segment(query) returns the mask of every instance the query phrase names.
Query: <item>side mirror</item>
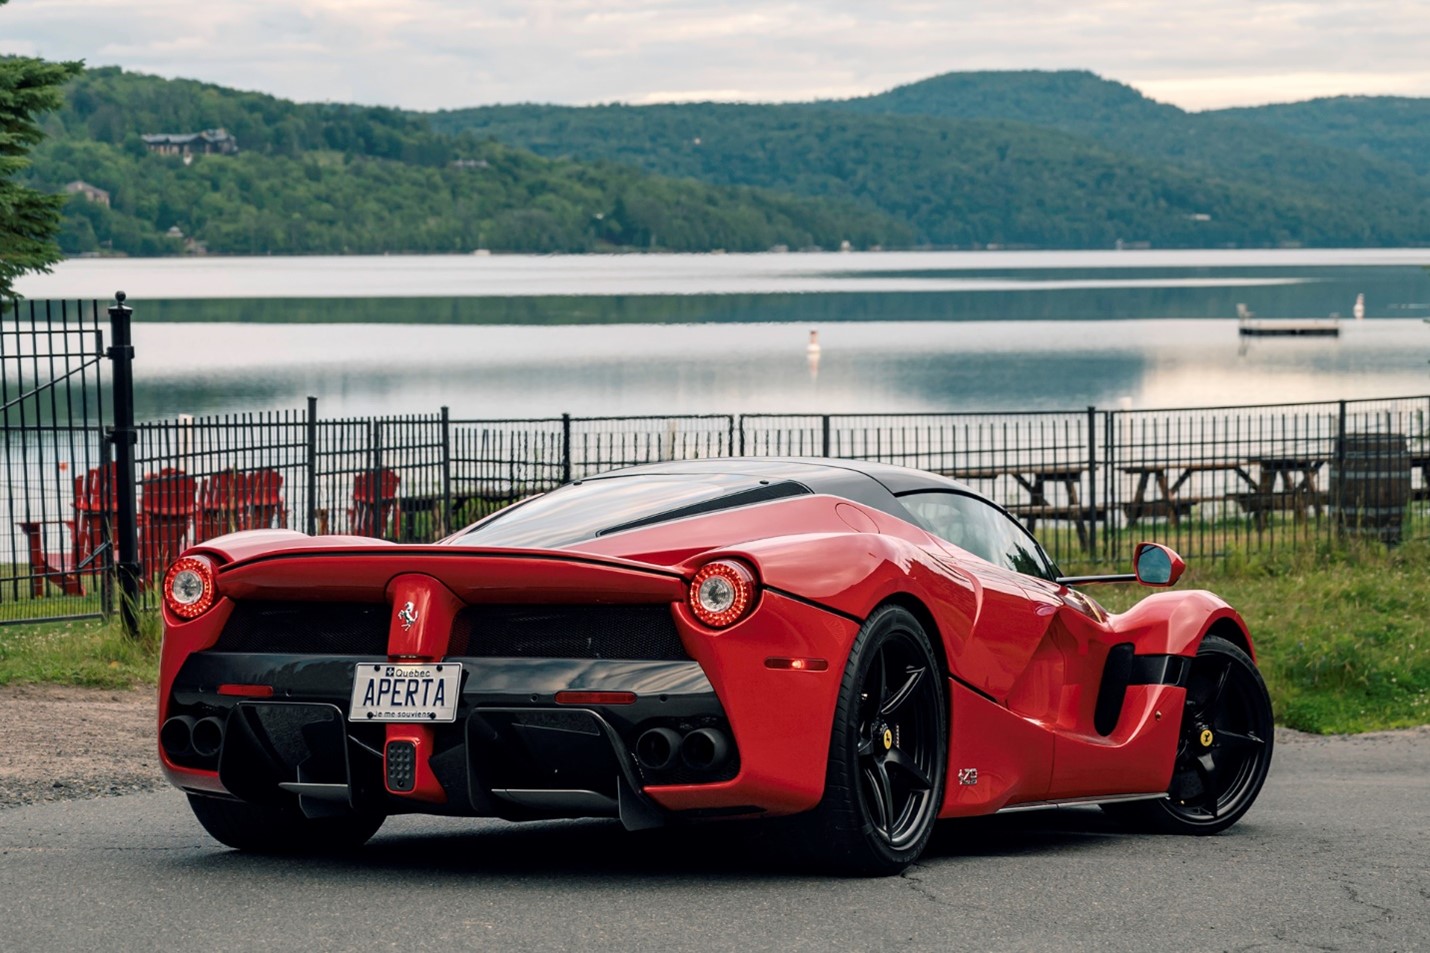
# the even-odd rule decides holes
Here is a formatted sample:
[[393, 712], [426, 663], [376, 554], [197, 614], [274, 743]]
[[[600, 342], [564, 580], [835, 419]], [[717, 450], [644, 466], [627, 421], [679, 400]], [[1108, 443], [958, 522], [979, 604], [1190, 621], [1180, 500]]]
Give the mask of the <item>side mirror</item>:
[[1133, 561], [1136, 579], [1140, 584], [1151, 587], [1170, 587], [1176, 583], [1185, 570], [1185, 563], [1177, 553], [1166, 546], [1149, 542], [1143, 542], [1138, 544], [1134, 552]]

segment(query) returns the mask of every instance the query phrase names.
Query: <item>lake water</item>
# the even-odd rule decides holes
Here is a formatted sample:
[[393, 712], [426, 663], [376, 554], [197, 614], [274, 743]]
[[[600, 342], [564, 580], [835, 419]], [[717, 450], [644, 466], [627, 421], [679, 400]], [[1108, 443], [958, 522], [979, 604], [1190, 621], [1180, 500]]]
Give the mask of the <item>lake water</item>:
[[[1333, 251], [1047, 252], [431, 257], [85, 260], [63, 263], [52, 275], [26, 277], [18, 289], [31, 298], [104, 298], [123, 287], [135, 309], [137, 398], [141, 418], [299, 407], [315, 394], [323, 417], [433, 411], [446, 404], [457, 418], [737, 412], [891, 412], [1201, 406], [1427, 394], [1430, 386], [1430, 249]], [[1266, 318], [1346, 316], [1339, 338], [1240, 339], [1234, 317], [1239, 302]], [[1357, 294], [1365, 294], [1366, 321], [1348, 320]], [[807, 348], [810, 329], [819, 331], [817, 361]]]

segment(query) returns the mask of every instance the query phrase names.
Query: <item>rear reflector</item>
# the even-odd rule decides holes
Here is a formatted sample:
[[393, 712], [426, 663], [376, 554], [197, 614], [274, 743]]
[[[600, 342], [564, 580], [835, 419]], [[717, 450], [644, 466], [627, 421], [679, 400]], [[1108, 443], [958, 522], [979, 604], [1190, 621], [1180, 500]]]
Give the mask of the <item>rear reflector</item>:
[[827, 660], [820, 658], [766, 658], [765, 667], [776, 670], [820, 672], [828, 670], [829, 665]]
[[387, 788], [394, 793], [406, 793], [414, 790], [416, 779], [416, 745], [410, 741], [391, 741], [386, 746], [385, 752]]
[[219, 685], [217, 691], [219, 695], [253, 698], [268, 698], [274, 695], [273, 686], [253, 684], [238, 684], [228, 683]]
[[637, 694], [630, 692], [600, 692], [562, 691], [555, 694], [555, 700], [557, 704], [568, 705], [627, 705], [635, 703]]

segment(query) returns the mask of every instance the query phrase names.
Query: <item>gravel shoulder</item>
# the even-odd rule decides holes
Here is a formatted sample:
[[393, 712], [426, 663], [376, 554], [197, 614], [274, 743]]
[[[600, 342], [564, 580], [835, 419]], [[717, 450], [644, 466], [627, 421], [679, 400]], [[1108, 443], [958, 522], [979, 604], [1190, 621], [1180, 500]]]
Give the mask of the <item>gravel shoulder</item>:
[[[0, 685], [0, 810], [33, 803], [119, 795], [164, 787], [157, 756], [155, 689], [120, 690], [40, 685]], [[1278, 728], [1276, 745], [1328, 749], [1323, 756], [1329, 761], [1355, 758], [1356, 751], [1371, 747], [1407, 745], [1418, 752], [1430, 741], [1430, 726], [1351, 736], [1319, 736]]]
[[165, 784], [159, 769], [155, 736], [156, 701], [154, 689], [120, 690], [41, 685], [0, 685], [0, 809], [46, 801], [117, 795], [159, 788]]

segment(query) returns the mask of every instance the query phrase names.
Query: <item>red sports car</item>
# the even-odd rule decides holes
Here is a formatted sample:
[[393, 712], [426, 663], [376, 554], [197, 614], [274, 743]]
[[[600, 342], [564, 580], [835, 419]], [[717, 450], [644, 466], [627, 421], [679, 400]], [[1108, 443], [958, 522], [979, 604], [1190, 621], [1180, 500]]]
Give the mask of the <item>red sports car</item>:
[[390, 814], [411, 812], [518, 819], [608, 815], [635, 829], [685, 821], [786, 816], [801, 845], [836, 871], [893, 874], [920, 856], [937, 819], [1092, 802], [1139, 828], [1191, 834], [1217, 833], [1244, 815], [1260, 790], [1272, 758], [1273, 716], [1245, 623], [1227, 603], [1204, 591], [1153, 594], [1123, 614], [1109, 614], [1076, 586], [1115, 580], [1170, 587], [1184, 566], [1166, 547], [1140, 544], [1133, 575], [1065, 578], [1035, 539], [1000, 507], [958, 481], [882, 464], [830, 460], [719, 459], [640, 466], [581, 480], [507, 508], [432, 546], [271, 530], [237, 533], [191, 548], [166, 572], [158, 738], [163, 769], [213, 837], [235, 848], [266, 851], [331, 850], [363, 844]]

